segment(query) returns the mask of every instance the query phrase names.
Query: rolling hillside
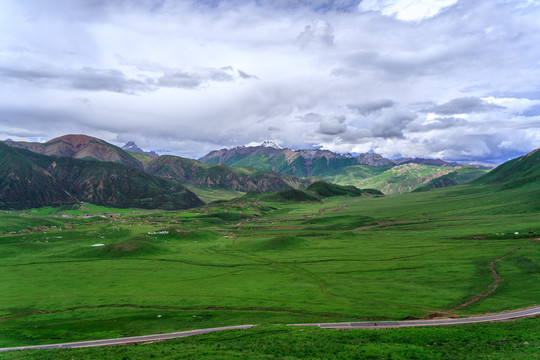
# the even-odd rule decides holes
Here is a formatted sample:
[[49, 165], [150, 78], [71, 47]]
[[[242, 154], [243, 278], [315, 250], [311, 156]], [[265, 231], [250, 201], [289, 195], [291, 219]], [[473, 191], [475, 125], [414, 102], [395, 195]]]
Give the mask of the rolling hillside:
[[475, 184], [491, 184], [495, 185], [499, 188], [515, 188], [527, 185], [540, 185], [540, 149], [536, 149], [528, 154], [518, 158], [509, 161], [503, 164], [481, 177], [472, 182]]
[[410, 192], [420, 188], [433, 188], [451, 186], [462, 184], [470, 181], [486, 173], [488, 170], [469, 167], [443, 167], [410, 163], [396, 166], [370, 178], [363, 179], [350, 183], [355, 186], [373, 188], [381, 191], [386, 194], [396, 194]]

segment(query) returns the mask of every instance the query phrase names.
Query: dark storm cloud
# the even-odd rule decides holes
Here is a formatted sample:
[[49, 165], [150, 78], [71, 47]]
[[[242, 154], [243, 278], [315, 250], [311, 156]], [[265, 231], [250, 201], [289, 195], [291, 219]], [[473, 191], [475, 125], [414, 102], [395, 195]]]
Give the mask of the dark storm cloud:
[[424, 109], [423, 112], [428, 112], [444, 115], [466, 114], [475, 113], [480, 113], [504, 109], [505, 107], [498, 105], [489, 103], [477, 97], [464, 97], [462, 98], [457, 98], [443, 104]]
[[360, 102], [346, 105], [348, 108], [364, 116], [382, 109], [384, 108], [388, 108], [392, 107], [395, 103], [391, 100], [387, 99], [383, 99], [374, 101], [366, 102]]

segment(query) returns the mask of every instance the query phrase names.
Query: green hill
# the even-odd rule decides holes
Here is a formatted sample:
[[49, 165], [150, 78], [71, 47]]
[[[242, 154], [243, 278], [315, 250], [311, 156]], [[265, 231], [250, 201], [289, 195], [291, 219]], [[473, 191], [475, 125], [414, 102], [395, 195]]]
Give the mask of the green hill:
[[11, 148], [4, 144], [0, 144], [0, 207], [20, 209], [45, 206], [54, 206], [77, 203], [82, 201], [94, 204], [122, 208], [129, 207], [171, 209], [183, 209], [204, 204], [197, 196], [180, 184], [156, 177], [130, 166], [116, 163], [77, 159], [66, 157], [54, 157], [42, 155], [23, 149]]
[[287, 189], [289, 190], [284, 190], [277, 192], [261, 196], [261, 199], [268, 201], [291, 202], [307, 202], [318, 201], [320, 199], [303, 191], [294, 189]]
[[362, 194], [361, 190], [353, 186], [343, 186], [321, 181], [317, 181], [308, 187], [306, 190], [315, 194], [322, 197], [341, 196], [361, 196]]
[[485, 175], [487, 170], [470, 167], [461, 167], [447, 174], [440, 177], [434, 179], [428, 182], [424, 185], [420, 187], [415, 189], [414, 191], [423, 191], [432, 188], [439, 188], [458, 185], [469, 182], [483, 175]]
[[386, 194], [394, 194], [410, 192], [416, 189], [426, 187], [441, 187], [462, 184], [467, 182], [487, 172], [488, 170], [469, 167], [443, 167], [413, 163], [409, 163], [391, 168], [378, 175], [358, 181], [352, 184], [359, 187], [373, 188], [381, 191]]
[[487, 174], [473, 181], [473, 184], [491, 184], [496, 185], [500, 188], [515, 188], [531, 184], [540, 185], [540, 149], [536, 149], [528, 154], [518, 158], [509, 161], [499, 166]]

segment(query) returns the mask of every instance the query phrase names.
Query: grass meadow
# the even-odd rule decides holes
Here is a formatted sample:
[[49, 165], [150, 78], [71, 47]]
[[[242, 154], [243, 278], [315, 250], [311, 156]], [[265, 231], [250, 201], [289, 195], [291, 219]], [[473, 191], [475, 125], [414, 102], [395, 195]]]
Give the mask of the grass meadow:
[[[107, 209], [88, 205], [78, 209], [44, 209], [0, 214], [0, 347], [30, 345], [148, 334], [228, 325], [261, 324], [266, 326], [246, 331], [210, 335], [145, 346], [173, 359], [172, 349], [182, 347], [221, 358], [249, 358], [249, 352], [292, 358], [318, 358], [309, 351], [323, 347], [320, 353], [339, 354], [332, 349], [343, 343], [343, 359], [362, 355], [353, 351], [367, 351], [364, 358], [389, 358], [386, 353], [402, 354], [395, 358], [408, 358], [409, 351], [422, 350], [418, 358], [445, 358], [446, 351], [493, 344], [491, 349], [515, 350], [527, 357], [535, 351], [523, 341], [538, 346], [538, 336], [528, 339], [523, 326], [538, 330], [538, 318], [501, 324], [485, 324], [437, 329], [361, 330], [341, 331], [278, 327], [271, 324], [424, 318], [489, 313], [540, 304], [540, 241], [540, 207], [537, 185], [497, 192], [477, 185], [382, 197], [332, 197], [319, 202], [278, 202], [255, 196], [212, 203], [202, 208], [174, 212]], [[463, 307], [459, 306], [486, 292], [494, 282], [489, 262], [502, 258], [493, 266], [504, 280], [493, 292]], [[118, 351], [112, 350], [62, 350], [76, 358], [87, 358], [92, 351]], [[130, 358], [149, 358], [136, 353], [142, 346], [124, 348]], [[517, 330], [518, 341], [494, 341], [494, 337], [507, 338]], [[474, 345], [477, 332], [494, 333]], [[46, 351], [41, 358], [53, 358], [62, 351]], [[438, 345], [429, 347], [428, 334]], [[229, 349], [218, 357], [221, 344]], [[286, 349], [276, 350], [281, 341]]]

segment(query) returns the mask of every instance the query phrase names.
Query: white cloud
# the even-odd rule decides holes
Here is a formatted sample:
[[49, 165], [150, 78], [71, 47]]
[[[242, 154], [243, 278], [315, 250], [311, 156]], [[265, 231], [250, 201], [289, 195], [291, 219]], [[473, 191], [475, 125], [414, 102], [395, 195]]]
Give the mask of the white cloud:
[[384, 15], [389, 16], [393, 16], [400, 20], [409, 21], [418, 21], [436, 16], [443, 9], [456, 4], [459, 0], [362, 0], [359, 5], [359, 11], [379, 11]]

